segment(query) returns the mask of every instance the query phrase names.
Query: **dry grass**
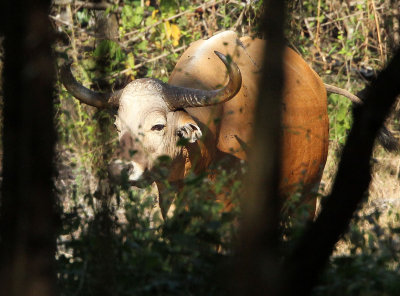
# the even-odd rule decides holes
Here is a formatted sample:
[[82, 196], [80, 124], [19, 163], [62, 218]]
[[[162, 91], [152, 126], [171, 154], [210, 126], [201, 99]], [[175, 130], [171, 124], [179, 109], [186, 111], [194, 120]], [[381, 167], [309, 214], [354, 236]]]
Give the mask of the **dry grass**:
[[[373, 159], [375, 163], [373, 167], [372, 177], [372, 181], [370, 185], [368, 202], [364, 205], [364, 209], [369, 208], [375, 208], [384, 212], [391, 209], [400, 211], [400, 152], [387, 152], [377, 145], [373, 154]], [[339, 160], [340, 149], [336, 143], [330, 143], [328, 159], [323, 175], [320, 191], [321, 195], [326, 196], [329, 194], [332, 188]]]
[[[400, 213], [400, 152], [393, 152], [391, 153], [386, 151], [378, 145], [374, 149], [372, 158], [374, 162], [372, 173], [372, 180], [369, 189], [368, 200], [363, 204], [361, 209], [358, 214], [361, 217], [366, 217], [372, 213], [379, 211], [380, 215], [378, 220], [379, 226], [388, 231], [388, 225], [398, 224], [397, 213]], [[330, 142], [328, 158], [323, 175], [320, 190], [321, 195], [325, 196], [329, 195], [333, 185], [339, 162], [340, 154], [340, 147], [334, 142]], [[347, 240], [343, 239], [337, 243], [336, 248], [335, 255], [350, 254], [351, 245]], [[366, 231], [370, 230], [374, 227], [374, 223], [369, 222], [365, 218], [360, 226]]]
[[[383, 203], [391, 201], [396, 202], [400, 204], [400, 153], [396, 152], [387, 152], [378, 146], [375, 150], [373, 154], [374, 165], [372, 174], [373, 176], [369, 191], [369, 203]], [[340, 154], [340, 149], [337, 144], [332, 142], [330, 143], [329, 152], [327, 163], [323, 174], [321, 190], [320, 189], [321, 194], [325, 196], [329, 194], [333, 184], [339, 160], [338, 154]]]

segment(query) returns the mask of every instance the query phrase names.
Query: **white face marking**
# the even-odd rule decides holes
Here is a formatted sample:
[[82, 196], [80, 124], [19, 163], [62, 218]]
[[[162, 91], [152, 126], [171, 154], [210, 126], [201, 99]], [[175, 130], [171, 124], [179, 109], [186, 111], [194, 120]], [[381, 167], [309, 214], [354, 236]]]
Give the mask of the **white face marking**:
[[180, 137], [184, 137], [188, 139], [190, 143], [194, 143], [201, 135], [200, 129], [190, 116], [185, 111], [171, 111], [163, 99], [159, 87], [155, 86], [153, 82], [136, 80], [128, 85], [124, 90], [120, 100], [120, 105], [115, 123], [118, 131], [122, 154], [127, 164], [129, 181], [137, 181], [142, 176], [145, 170], [151, 170], [158, 158], [163, 155], [168, 155], [173, 161], [182, 151], [182, 147], [175, 145]]
[[128, 180], [131, 181], [138, 181], [142, 176], [144, 172], [144, 170], [141, 165], [133, 161], [130, 162], [131, 167], [132, 168], [128, 170]]

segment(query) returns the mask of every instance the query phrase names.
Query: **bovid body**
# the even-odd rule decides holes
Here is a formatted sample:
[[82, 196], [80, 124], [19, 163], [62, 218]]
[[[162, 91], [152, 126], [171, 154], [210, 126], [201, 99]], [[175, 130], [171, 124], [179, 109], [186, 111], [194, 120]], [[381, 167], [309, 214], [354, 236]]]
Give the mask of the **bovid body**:
[[[168, 177], [169, 181], [179, 184], [189, 172], [199, 173], [207, 170], [211, 165], [225, 157], [230, 157], [233, 163], [247, 159], [247, 150], [244, 146], [249, 145], [252, 141], [254, 121], [254, 110], [257, 106], [258, 92], [264, 55], [265, 41], [248, 37], [239, 38], [235, 32], [227, 31], [216, 35], [209, 39], [196, 41], [182, 54], [167, 83], [149, 78], [135, 80], [119, 91], [107, 94], [94, 92], [78, 84], [67, 67], [62, 68], [62, 80], [68, 91], [84, 103], [101, 108], [113, 108], [117, 110], [116, 125], [120, 139], [119, 159], [112, 164], [114, 175], [125, 171], [130, 182], [137, 182], [151, 173], [158, 157], [166, 155], [172, 159]], [[287, 47], [284, 56], [284, 70], [285, 84], [283, 92], [282, 113], [282, 167], [280, 188], [283, 195], [287, 196], [299, 190], [310, 205], [315, 206], [314, 196], [320, 182], [328, 151], [328, 130], [327, 97], [325, 85], [320, 78], [299, 55]], [[176, 145], [180, 139], [185, 140], [183, 145]]]

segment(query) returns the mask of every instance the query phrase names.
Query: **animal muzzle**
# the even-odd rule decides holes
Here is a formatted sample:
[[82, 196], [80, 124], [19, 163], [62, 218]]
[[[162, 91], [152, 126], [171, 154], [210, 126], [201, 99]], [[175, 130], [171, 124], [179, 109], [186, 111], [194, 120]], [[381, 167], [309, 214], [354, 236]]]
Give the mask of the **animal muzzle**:
[[112, 181], [118, 184], [125, 185], [123, 184], [129, 185], [133, 185], [143, 179], [145, 170], [137, 163], [133, 161], [126, 161], [118, 159], [113, 161], [109, 164], [108, 169], [109, 175]]

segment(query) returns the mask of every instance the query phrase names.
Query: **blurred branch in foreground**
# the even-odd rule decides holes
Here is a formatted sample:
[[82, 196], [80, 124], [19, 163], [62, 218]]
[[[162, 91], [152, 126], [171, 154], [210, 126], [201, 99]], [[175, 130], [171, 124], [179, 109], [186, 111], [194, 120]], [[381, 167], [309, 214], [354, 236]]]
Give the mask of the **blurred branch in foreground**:
[[264, 69], [255, 117], [254, 132], [254, 141], [250, 156], [250, 167], [247, 182], [248, 193], [242, 200], [244, 215], [240, 239], [239, 256], [236, 275], [241, 284], [240, 288], [235, 291], [237, 295], [277, 295], [280, 288], [279, 279], [279, 233], [278, 229], [281, 209], [278, 184], [279, 186], [280, 172], [281, 112], [283, 85], [283, 55], [285, 46], [283, 34], [284, 14], [284, 1], [265, 1], [265, 12], [263, 22], [263, 32], [267, 42], [264, 62], [263, 69]]
[[4, 72], [3, 76], [4, 98], [3, 145], [4, 152], [3, 165], [3, 180], [1, 193], [0, 240], [0, 278], [1, 294], [11, 296], [34, 295], [56, 295], [56, 278], [54, 266], [56, 242], [55, 231], [56, 227], [55, 200], [52, 181], [53, 171], [53, 160], [55, 137], [53, 114], [53, 88], [55, 76], [53, 56], [51, 46], [54, 36], [47, 16], [51, 1], [16, 2], [3, 1], [0, 8], [1, 18], [5, 22], [2, 27], [4, 31]]

